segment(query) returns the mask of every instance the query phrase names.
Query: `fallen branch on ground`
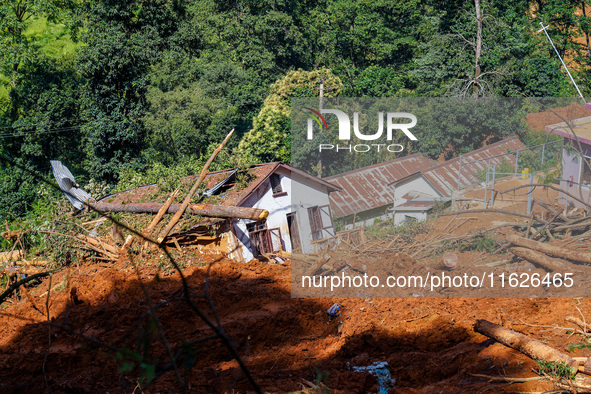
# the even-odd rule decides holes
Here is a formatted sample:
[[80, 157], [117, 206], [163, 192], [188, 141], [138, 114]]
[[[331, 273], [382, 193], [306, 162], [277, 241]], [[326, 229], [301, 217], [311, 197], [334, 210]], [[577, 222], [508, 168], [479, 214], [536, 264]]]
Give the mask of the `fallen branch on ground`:
[[[487, 213], [499, 213], [517, 216], [525, 218], [530, 219], [530, 215], [524, 214], [519, 213], [506, 210], [496, 209], [477, 209], [473, 210], [466, 210], [440, 215], [442, 216], [457, 215], [467, 213], [480, 213], [478, 212]], [[536, 218], [537, 221], [541, 223], [546, 225], [547, 221], [540, 219]]]
[[50, 275], [50, 272], [44, 272], [36, 274], [26, 277], [26, 278], [14, 283], [11, 285], [9, 287], [5, 292], [0, 295], [0, 304], [2, 304], [5, 300], [11, 296], [13, 292], [21, 286], [27, 283], [36, 279], [44, 277]]
[[564, 319], [567, 321], [575, 324], [582, 328], [584, 332], [591, 332], [591, 327], [590, 325], [575, 317], [571, 316], [568, 316]]
[[567, 267], [567, 263], [561, 260], [552, 258], [542, 253], [527, 248], [519, 247], [512, 248], [508, 248], [510, 252], [519, 257], [541, 266], [547, 270], [551, 272], [559, 271], [564, 269]]
[[177, 224], [181, 218], [196, 192], [208, 173], [209, 167], [217, 155], [223, 148], [233, 134], [234, 130], [233, 128], [212, 154], [204, 166], [199, 177], [185, 198], [177, 213], [174, 216], [166, 227], [162, 231], [157, 240], [158, 244], [162, 244], [163, 241]]
[[535, 360], [540, 360], [548, 362], [563, 363], [570, 367], [573, 374], [577, 372], [579, 364], [576, 360], [565, 354], [541, 342], [506, 328], [485, 320], [477, 320], [474, 326], [475, 331], [495, 340], [502, 344], [518, 351]]
[[520, 246], [541, 252], [552, 256], [575, 261], [587, 263], [591, 263], [591, 253], [575, 251], [571, 249], [546, 244], [514, 235], [509, 235], [506, 240], [515, 245]]

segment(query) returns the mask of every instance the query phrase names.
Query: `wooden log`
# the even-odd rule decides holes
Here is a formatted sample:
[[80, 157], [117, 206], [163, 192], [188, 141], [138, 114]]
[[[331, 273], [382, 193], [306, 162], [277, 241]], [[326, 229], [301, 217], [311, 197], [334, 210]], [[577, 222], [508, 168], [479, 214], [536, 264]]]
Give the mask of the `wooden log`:
[[325, 264], [330, 260], [331, 256], [329, 254], [325, 254], [321, 256], [308, 268], [307, 272], [306, 270], [306, 275], [312, 276], [313, 275]]
[[205, 178], [208, 172], [209, 167], [217, 155], [223, 148], [232, 135], [235, 129], [232, 129], [222, 142], [216, 149], [205, 164], [198, 179], [193, 186], [185, 198], [181, 206], [178, 211], [161, 233], [157, 240], [160, 244], [164, 240], [176, 225], [177, 224], [187, 208], [202, 182]]
[[276, 254], [280, 257], [286, 259], [291, 259], [292, 255], [290, 252], [282, 251], [280, 251]]
[[44, 272], [48, 269], [46, 267], [26, 266], [20, 264], [16, 266], [11, 265], [5, 266], [3, 270], [0, 270], [0, 273], [8, 275], [17, 274], [23, 274], [30, 275], [35, 274], [40, 272]]
[[105, 251], [114, 255], [118, 255], [120, 250], [118, 248], [107, 243], [102, 242], [98, 239], [86, 236], [77, 235], [76, 238], [98, 248], [102, 249]]
[[[533, 201], [535, 202], [542, 207], [550, 212], [555, 215], [561, 215], [562, 213], [562, 212], [555, 209], [553, 207], [546, 203], [542, 201], [540, 201], [534, 198]], [[564, 218], [565, 217], [561, 218], [564, 219]]]
[[495, 340], [502, 344], [518, 351], [535, 360], [557, 363], [563, 363], [570, 367], [573, 373], [577, 373], [579, 364], [576, 360], [565, 354], [541, 342], [514, 331], [485, 320], [477, 320], [474, 326], [475, 331]]
[[[481, 209], [463, 210], [451, 213], [439, 215], [442, 217], [444, 216], [457, 215], [468, 213], [498, 213], [511, 215], [525, 218], [529, 219], [530, 215], [499, 209], [492, 209]], [[548, 222], [542, 219], [536, 218], [535, 220], [544, 224]]]
[[531, 249], [559, 258], [581, 262], [590, 263], [591, 265], [591, 253], [585, 252], [581, 252], [557, 246], [550, 245], [536, 241], [527, 239], [514, 235], [509, 235], [506, 240], [515, 245]]
[[509, 248], [509, 251], [515, 255], [521, 258], [529, 261], [542, 267], [551, 272], [560, 271], [567, 267], [567, 263], [561, 260], [549, 257], [544, 254], [531, 249], [520, 247], [516, 247], [512, 248]]
[[[181, 189], [176, 189], [169, 197], [165, 203], [162, 206], [147, 228], [143, 232], [144, 237], [148, 238], [149, 237], [164, 215], [168, 210], [174, 201], [180, 190]], [[131, 239], [128, 246], [124, 245], [124, 249], [122, 250], [127, 250], [133, 243], [133, 239]], [[149, 241], [146, 240], [143, 246], [144, 249], [148, 247]]]
[[530, 237], [527, 238], [535, 239], [539, 234], [540, 234], [552, 223], [562, 214], [559, 211], [558, 213], [554, 215], [550, 221], [537, 230], [537, 232]]
[[[106, 245], [93, 238], [89, 237], [85, 237], [81, 235], [76, 235], [76, 236], [54, 232], [51, 231], [39, 230], [40, 233], [43, 233], [67, 237], [73, 239], [82, 243], [88, 248], [93, 250], [101, 254], [102, 254], [110, 260], [117, 260], [118, 256], [118, 252], [114, 253], [107, 252], [103, 246]], [[92, 240], [91, 242], [87, 242], [88, 238]]]
[[569, 230], [575, 230], [577, 231], [584, 230], [590, 226], [591, 224], [591, 220], [589, 221], [579, 221], [579, 223], [565, 225], [557, 226], [553, 229], [556, 231]]
[[2, 232], [1, 236], [8, 240], [15, 239], [21, 234], [21, 232], [20, 230], [16, 230], [14, 231], [10, 231]]
[[[206, 217], [225, 218], [231, 218], [255, 220], [262, 220], [268, 217], [269, 211], [262, 209], [245, 207], [225, 206], [206, 204], [193, 204], [186, 207], [186, 212], [192, 214]], [[92, 207], [102, 212], [121, 212], [144, 213], [153, 213], [158, 214], [165, 204], [159, 203], [144, 203], [122, 204], [118, 204], [99, 203]], [[164, 213], [179, 213], [182, 207], [180, 204], [171, 204]]]

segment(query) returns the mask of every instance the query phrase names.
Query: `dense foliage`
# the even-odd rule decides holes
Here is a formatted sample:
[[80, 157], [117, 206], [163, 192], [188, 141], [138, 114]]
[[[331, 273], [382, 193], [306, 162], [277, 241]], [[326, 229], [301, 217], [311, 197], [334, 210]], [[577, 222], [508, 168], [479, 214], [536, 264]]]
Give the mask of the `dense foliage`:
[[[183, 174], [193, 168], [190, 163], [199, 163], [232, 127], [237, 131], [229, 146], [236, 155], [222, 157], [219, 166], [271, 160], [290, 161], [290, 98], [317, 96], [319, 83], [324, 80], [327, 96], [373, 97], [552, 96], [571, 96], [575, 94], [544, 34], [536, 34], [540, 20], [545, 21], [561, 55], [565, 55], [578, 81], [585, 81], [591, 64], [588, 35], [591, 20], [581, 8], [591, 0], [442, 1], [428, 0], [249, 0], [233, 1], [195, 0], [5, 0], [0, 3], [0, 154], [37, 173], [50, 177], [49, 159], [60, 159], [74, 172], [79, 182], [114, 186], [131, 174], [166, 173]], [[39, 197], [39, 183], [29, 174], [1, 160], [0, 165], [0, 219], [23, 215]], [[477, 145], [488, 136], [463, 135], [460, 130], [444, 141], [449, 150], [468, 141]], [[435, 135], [420, 148], [434, 158], [440, 154], [441, 135]], [[589, 86], [581, 85], [584, 94], [589, 94]]]

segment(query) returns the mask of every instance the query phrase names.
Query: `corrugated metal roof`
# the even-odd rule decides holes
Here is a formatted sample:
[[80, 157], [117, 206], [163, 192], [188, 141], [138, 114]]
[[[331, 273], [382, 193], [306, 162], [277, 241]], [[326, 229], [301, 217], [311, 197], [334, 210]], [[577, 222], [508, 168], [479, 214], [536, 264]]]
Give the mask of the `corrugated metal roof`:
[[[443, 196], [450, 197], [453, 190], [457, 189], [459, 164], [459, 157], [438, 164], [434, 161], [418, 153], [334, 176], [323, 179], [343, 188], [341, 192], [330, 193], [330, 203], [335, 217], [339, 218], [381, 207], [393, 203], [395, 187], [392, 183], [414, 174], [421, 173], [438, 189]], [[506, 153], [527, 148], [518, 138], [514, 136], [478, 149], [466, 154], [462, 154], [462, 164], [460, 182], [465, 186], [481, 182], [477, 176], [478, 172], [487, 167], [488, 159], [493, 164], [500, 165], [504, 160], [515, 165], [515, 156]]]
[[[240, 185], [234, 185], [220, 195], [220, 201], [216, 203], [217, 205], [230, 206], [240, 206], [280, 167], [281, 167], [291, 172], [299, 174], [312, 182], [326, 186], [329, 191], [338, 190], [338, 188], [322, 179], [317, 178], [302, 172], [280, 162], [271, 162], [252, 166], [247, 170], [248, 176], [244, 186]], [[168, 197], [169, 193], [159, 193], [157, 184], [153, 184], [125, 191], [105, 197], [100, 201], [119, 204], [131, 203], [145, 200], [148, 195], [151, 202], [164, 202]], [[207, 173], [202, 185], [211, 190], [213, 189], [218, 190], [222, 186], [229, 183], [229, 178], [238, 172], [235, 168]], [[195, 175], [183, 178], [180, 180], [188, 185], [192, 185], [199, 175]]]
[[330, 201], [333, 214], [338, 218], [381, 207], [390, 204], [394, 201], [394, 187], [389, 186], [392, 182], [432, 166], [437, 162], [418, 153], [407, 156], [329, 177], [323, 179], [343, 189], [330, 194]]
[[460, 177], [460, 185], [466, 186], [478, 183], [480, 180], [477, 175], [479, 171], [487, 168], [489, 157], [491, 165], [499, 165], [506, 161], [515, 166], [515, 155], [507, 155], [508, 152], [527, 148], [519, 139], [516, 135], [476, 150], [462, 155], [461, 175], [459, 175], [460, 160], [459, 157], [452, 159], [428, 169], [422, 171], [426, 177], [433, 185], [437, 187], [442, 194], [449, 197], [453, 191], [458, 188], [458, 177]]

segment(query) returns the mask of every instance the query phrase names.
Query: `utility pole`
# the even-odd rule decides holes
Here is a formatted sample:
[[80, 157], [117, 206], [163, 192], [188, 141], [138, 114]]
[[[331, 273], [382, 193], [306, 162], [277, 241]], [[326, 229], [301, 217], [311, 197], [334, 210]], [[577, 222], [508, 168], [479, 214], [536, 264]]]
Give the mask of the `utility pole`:
[[[324, 86], [324, 82], [326, 79], [326, 77], [322, 77], [320, 81], [320, 83], [319, 87], [315, 87], [314, 89], [319, 91], [319, 111], [322, 111], [323, 107], [323, 103], [324, 91], [329, 91], [333, 89], [331, 88], [325, 88]], [[318, 178], [322, 178], [322, 172], [323, 168], [321, 156], [319, 155], [317, 167], [317, 174]]]
[[326, 79], [326, 77], [322, 77], [320, 81], [320, 83], [319, 87], [316, 87], [313, 89], [318, 90], [319, 90], [319, 110], [322, 110], [323, 108], [323, 103], [324, 91], [330, 91], [334, 89], [332, 88], [325, 88], [324, 86], [324, 82]]

